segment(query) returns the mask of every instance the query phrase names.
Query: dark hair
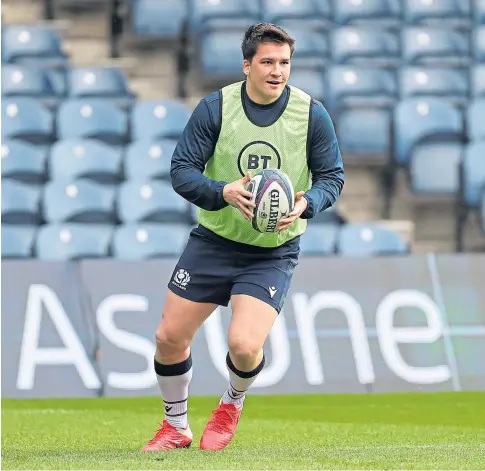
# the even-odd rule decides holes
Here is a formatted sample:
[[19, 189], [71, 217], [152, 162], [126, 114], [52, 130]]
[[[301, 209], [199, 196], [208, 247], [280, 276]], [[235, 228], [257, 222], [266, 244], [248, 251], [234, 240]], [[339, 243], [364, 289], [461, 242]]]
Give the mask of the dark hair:
[[245, 33], [242, 43], [242, 53], [245, 60], [251, 61], [256, 54], [258, 46], [262, 43], [275, 42], [288, 44], [290, 46], [291, 54], [292, 55], [294, 51], [294, 44], [295, 40], [283, 29], [271, 23], [259, 23], [250, 27]]

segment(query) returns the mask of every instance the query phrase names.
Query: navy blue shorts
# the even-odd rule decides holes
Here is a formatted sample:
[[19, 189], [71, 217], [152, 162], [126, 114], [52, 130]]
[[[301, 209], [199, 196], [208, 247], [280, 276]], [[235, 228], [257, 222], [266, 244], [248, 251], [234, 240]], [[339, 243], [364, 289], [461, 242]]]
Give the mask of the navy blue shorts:
[[232, 295], [239, 294], [246, 294], [261, 300], [272, 306], [279, 313], [283, 306], [290, 284], [294, 269], [298, 265], [299, 240], [293, 240], [283, 246], [273, 249], [254, 247], [230, 241], [215, 234], [202, 226], [192, 229], [187, 245], [176, 266], [167, 287], [176, 294], [186, 299], [196, 302], [213, 303], [227, 307]]

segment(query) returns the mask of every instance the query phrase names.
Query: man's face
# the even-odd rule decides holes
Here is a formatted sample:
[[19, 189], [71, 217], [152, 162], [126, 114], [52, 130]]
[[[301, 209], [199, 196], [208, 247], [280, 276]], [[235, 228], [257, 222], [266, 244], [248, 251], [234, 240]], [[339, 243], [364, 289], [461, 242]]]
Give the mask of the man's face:
[[247, 90], [250, 97], [254, 101], [261, 104], [268, 104], [277, 100], [281, 94], [289, 78], [291, 66], [290, 62], [291, 56], [290, 46], [286, 43], [268, 42], [259, 45], [256, 53], [251, 62], [244, 60], [243, 65], [243, 70], [247, 77]]

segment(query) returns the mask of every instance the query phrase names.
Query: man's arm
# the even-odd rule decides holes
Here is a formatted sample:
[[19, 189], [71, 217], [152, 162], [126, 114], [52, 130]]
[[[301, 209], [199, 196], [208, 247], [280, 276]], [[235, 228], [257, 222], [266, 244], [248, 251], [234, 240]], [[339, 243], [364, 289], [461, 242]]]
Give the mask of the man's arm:
[[211, 113], [209, 103], [218, 97], [217, 91], [206, 99], [201, 100], [195, 109], [175, 149], [172, 157], [170, 173], [173, 188], [177, 193], [190, 202], [205, 210], [219, 210], [228, 205], [223, 197], [223, 189], [227, 182], [220, 182], [209, 179], [203, 175], [206, 164], [213, 154], [218, 139], [219, 127], [216, 123], [220, 121], [220, 116], [214, 117]]
[[311, 127], [310, 137], [311, 141], [308, 162], [312, 175], [312, 187], [303, 195], [308, 203], [307, 207], [300, 217], [304, 219], [308, 219], [313, 217], [317, 214], [333, 205], [338, 198], [342, 190], [344, 183], [344, 172], [343, 163], [334, 127], [331, 119], [328, 113], [322, 104], [316, 100], [312, 100]]

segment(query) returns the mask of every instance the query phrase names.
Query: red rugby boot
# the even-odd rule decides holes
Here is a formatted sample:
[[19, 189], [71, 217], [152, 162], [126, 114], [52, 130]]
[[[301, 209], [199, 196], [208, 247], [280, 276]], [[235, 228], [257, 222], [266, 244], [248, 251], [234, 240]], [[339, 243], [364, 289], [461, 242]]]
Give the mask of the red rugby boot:
[[176, 428], [170, 424], [165, 420], [160, 424], [159, 422], [160, 427], [153, 438], [142, 448], [142, 452], [147, 452], [168, 451], [177, 448], [187, 448], [191, 446], [193, 435], [188, 425], [186, 429], [180, 428]]
[[219, 451], [225, 448], [230, 442], [234, 436], [239, 419], [242, 412], [242, 407], [238, 408], [233, 404], [220, 403], [218, 407], [214, 410], [211, 418], [205, 428], [200, 441], [200, 449], [205, 450]]

